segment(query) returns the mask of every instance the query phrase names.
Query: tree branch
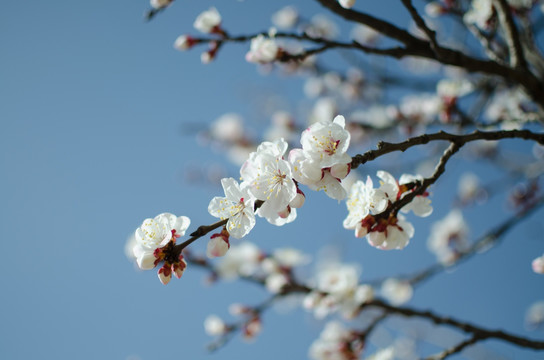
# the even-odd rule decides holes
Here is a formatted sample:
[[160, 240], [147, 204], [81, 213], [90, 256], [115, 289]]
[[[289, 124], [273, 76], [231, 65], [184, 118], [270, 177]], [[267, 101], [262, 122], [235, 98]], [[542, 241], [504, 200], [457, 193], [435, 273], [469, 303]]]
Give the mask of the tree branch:
[[351, 168], [354, 169], [361, 165], [373, 160], [383, 155], [393, 152], [399, 151], [403, 152], [414, 146], [426, 144], [432, 141], [447, 141], [458, 144], [460, 148], [466, 143], [478, 140], [488, 140], [513, 139], [517, 138], [527, 140], [533, 140], [544, 145], [544, 133], [535, 133], [528, 130], [503, 130], [486, 132], [477, 130], [469, 134], [459, 135], [447, 133], [443, 131], [437, 133], [420, 135], [398, 143], [379, 142], [376, 150], [370, 150], [363, 154], [355, 155], [352, 159]]
[[362, 305], [362, 307], [376, 307], [385, 310], [390, 313], [400, 315], [406, 317], [417, 317], [426, 319], [437, 325], [447, 325], [458, 329], [464, 332], [473, 334], [482, 340], [490, 338], [497, 339], [522, 347], [539, 350], [544, 349], [544, 341], [532, 340], [505, 332], [501, 330], [490, 330], [465, 322], [460, 321], [450, 317], [444, 317], [427, 310], [427, 311], [418, 310], [406, 307], [394, 306], [388, 304], [381, 300], [373, 300]]
[[519, 34], [510, 11], [509, 6], [506, 0], [492, 0], [495, 4], [500, 22], [504, 31], [506, 41], [508, 48], [510, 60], [510, 65], [515, 68], [527, 69], [527, 64], [524, 56]]
[[479, 341], [484, 339], [482, 337], [474, 335], [470, 338], [464, 341], [459, 343], [451, 348], [443, 351], [435, 355], [430, 356], [424, 359], [427, 360], [441, 360], [445, 359], [451, 355], [453, 355], [460, 352], [467, 347], [474, 344]]

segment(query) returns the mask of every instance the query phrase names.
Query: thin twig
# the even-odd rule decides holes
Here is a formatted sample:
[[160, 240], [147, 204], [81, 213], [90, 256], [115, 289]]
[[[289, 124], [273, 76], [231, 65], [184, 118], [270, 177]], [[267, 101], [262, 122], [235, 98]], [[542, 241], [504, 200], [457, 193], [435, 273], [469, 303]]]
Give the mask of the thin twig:
[[474, 344], [479, 341], [484, 339], [482, 337], [474, 335], [470, 338], [466, 340], [459, 343], [451, 348], [445, 350], [437, 354], [428, 357], [423, 360], [443, 360], [450, 356], [460, 352], [467, 347]]
[[435, 324], [440, 325], [447, 325], [458, 329], [464, 332], [473, 334], [482, 339], [487, 339], [489, 338], [498, 339], [521, 347], [539, 350], [544, 350], [544, 341], [532, 340], [505, 332], [501, 330], [491, 330], [449, 317], [444, 317], [427, 310], [419, 310], [407, 307], [395, 306], [390, 305], [380, 299], [375, 299], [362, 305], [362, 307], [376, 307], [388, 311], [388, 312], [406, 317], [414, 317], [423, 318], [429, 320]]
[[523, 49], [518, 31], [508, 5], [507, 0], [493, 0], [495, 4], [499, 19], [505, 34], [505, 38], [508, 48], [510, 59], [510, 65], [515, 68], [527, 69], [527, 64], [523, 53]]

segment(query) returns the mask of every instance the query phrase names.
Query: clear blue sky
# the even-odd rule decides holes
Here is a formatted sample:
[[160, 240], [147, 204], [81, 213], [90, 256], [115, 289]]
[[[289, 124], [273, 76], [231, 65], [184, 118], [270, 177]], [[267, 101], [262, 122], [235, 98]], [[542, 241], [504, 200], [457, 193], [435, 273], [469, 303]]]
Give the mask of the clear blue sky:
[[[194, 18], [214, 2], [180, 0], [149, 24], [142, 21], [147, 1], [27, 1], [6, 2], [0, 13], [0, 69], [1, 173], [0, 182], [3, 259], [0, 263], [0, 359], [208, 359], [205, 346], [209, 340], [201, 324], [209, 312], [226, 317], [228, 305], [233, 302], [256, 304], [267, 297], [263, 290], [248, 284], [219, 284], [211, 288], [203, 285], [204, 273], [189, 267], [183, 278], [163, 287], [153, 272], [138, 272], [126, 259], [122, 249], [127, 238], [143, 219], [165, 211], [190, 217], [194, 226], [213, 222], [206, 209], [210, 198], [222, 194], [219, 186], [186, 184], [184, 172], [193, 167], [228, 162], [225, 158], [199, 146], [186, 125], [202, 126], [226, 112], [238, 112], [265, 121], [257, 115], [258, 103], [249, 94], [269, 94], [279, 89], [285, 94], [287, 105], [300, 95], [301, 80], [259, 76], [255, 66], [242, 61], [248, 45], [238, 45], [224, 49], [215, 63], [205, 66], [200, 64], [199, 50], [181, 54], [171, 48], [177, 35], [191, 31]], [[434, 307], [438, 312], [540, 338], [543, 333], [527, 333], [523, 327], [524, 309], [534, 301], [544, 299], [543, 278], [531, 273], [528, 263], [543, 252], [542, 226], [529, 221], [511, 233], [500, 247], [464, 265], [454, 275], [441, 275], [421, 287], [410, 304], [419, 308]], [[385, 253], [373, 249], [340, 226], [346, 209], [320, 194], [312, 194], [295, 224], [277, 229], [260, 220], [250, 239], [266, 249], [290, 245], [312, 252], [329, 241], [337, 241], [349, 260], [361, 262], [368, 278], [404, 273], [435, 261], [425, 248], [426, 231], [424, 226], [406, 251]], [[300, 309], [283, 316], [272, 311], [264, 316], [264, 333], [251, 345], [236, 339], [211, 358], [218, 359], [248, 359], [305, 358], [308, 346], [320, 333], [320, 324]], [[262, 31], [270, 27], [269, 14], [288, 2], [228, 0], [216, 3], [231, 33]], [[538, 359], [536, 352], [519, 352], [513, 347], [495, 347], [509, 358]], [[311, 0], [298, 7], [310, 15], [321, 9]], [[505, 214], [486, 213], [485, 219], [496, 225]], [[435, 221], [449, 210], [437, 204]], [[236, 168], [228, 166], [231, 175], [236, 176]], [[194, 248], [204, 250], [204, 240]], [[338, 225], [325, 227], [320, 224], [332, 222]], [[472, 216], [479, 216], [479, 209], [473, 209]], [[542, 218], [542, 210], [533, 219]]]

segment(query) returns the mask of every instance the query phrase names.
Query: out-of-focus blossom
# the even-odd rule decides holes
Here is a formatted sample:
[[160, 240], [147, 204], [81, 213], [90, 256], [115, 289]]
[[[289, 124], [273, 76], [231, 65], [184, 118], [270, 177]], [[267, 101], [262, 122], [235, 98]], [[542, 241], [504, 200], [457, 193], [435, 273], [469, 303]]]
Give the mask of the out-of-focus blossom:
[[395, 358], [395, 350], [392, 346], [382, 349], [379, 350], [365, 359], [366, 360], [394, 360]]
[[343, 7], [348, 9], [354, 6], [356, 1], [357, 0], [338, 0], [339, 4]]
[[338, 26], [324, 15], [319, 14], [312, 17], [311, 22], [305, 30], [309, 37], [316, 38], [322, 38], [327, 40], [331, 40], [337, 37], [339, 33]]
[[272, 23], [276, 26], [281, 29], [286, 29], [291, 28], [295, 26], [298, 20], [299, 16], [298, 12], [294, 6], [286, 6], [276, 12], [272, 16]]
[[220, 336], [226, 333], [227, 329], [226, 325], [222, 319], [216, 315], [211, 314], [204, 321], [204, 328], [207, 335], [212, 336]]
[[454, 263], [458, 256], [469, 248], [469, 244], [467, 239], [469, 230], [467, 225], [464, 220], [460, 210], [454, 209], [446, 217], [441, 220], [434, 223], [431, 228], [427, 244], [429, 249], [435, 254], [440, 262], [447, 265]]
[[362, 125], [364, 127], [369, 127], [372, 129], [384, 129], [392, 126], [395, 120], [389, 108], [383, 106], [375, 105], [364, 110], [356, 111], [349, 116], [350, 122]]
[[396, 306], [401, 305], [409, 301], [412, 297], [413, 293], [413, 289], [409, 282], [403, 281], [393, 278], [389, 278], [383, 282], [381, 289], [381, 295], [386, 299], [393, 305]]
[[276, 40], [272, 37], [266, 37], [260, 33], [259, 35], [251, 40], [249, 53], [246, 53], [245, 57], [248, 62], [257, 63], [263, 64], [272, 62], [277, 59], [281, 48], [277, 45]]
[[353, 40], [360, 44], [365, 45], [373, 45], [377, 42], [381, 35], [379, 32], [370, 27], [363, 24], [357, 24], [352, 28], [350, 35]]
[[428, 3], [427, 3], [424, 9], [425, 9], [426, 16], [427, 15], [431, 17], [437, 17], [445, 13], [447, 13], [447, 9], [439, 2], [441, 1], [433, 1]]
[[309, 349], [309, 358], [316, 360], [347, 360], [358, 359], [364, 345], [362, 341], [360, 341], [357, 333], [344, 328], [341, 323], [335, 321], [326, 324], [319, 338], [312, 343]]
[[220, 27], [222, 19], [220, 14], [215, 7], [211, 7], [210, 9], [199, 14], [195, 20], [193, 25], [195, 29], [204, 33], [216, 33], [221, 32]]
[[295, 121], [292, 115], [285, 111], [276, 111], [272, 116], [271, 121], [271, 125], [265, 132], [264, 136], [265, 140], [273, 142], [283, 138], [289, 143], [293, 143], [299, 135], [296, 128]]
[[494, 122], [501, 121], [501, 128], [508, 130], [521, 128], [527, 121], [534, 121], [539, 118], [537, 107], [520, 88], [511, 88], [498, 91], [496, 91], [490, 103], [485, 112], [485, 116], [489, 121]]
[[541, 256], [536, 258], [532, 261], [532, 268], [535, 273], [544, 274], [544, 255]]
[[491, 0], [472, 0], [470, 9], [464, 14], [463, 19], [466, 23], [478, 25], [477, 26], [482, 29], [486, 29], [489, 28], [491, 19], [493, 15], [493, 9]]
[[374, 292], [371, 286], [364, 284], [359, 285], [359, 268], [355, 265], [332, 263], [319, 268], [316, 278], [315, 291], [308, 293], [303, 302], [304, 307], [309, 310], [312, 310], [317, 318], [322, 318], [338, 310], [345, 318], [354, 318], [359, 312], [360, 306], [366, 302], [372, 300]]
[[166, 7], [170, 5], [173, 1], [174, 0], [150, 0], [150, 6], [155, 9], [161, 9]]
[[544, 301], [539, 301], [532, 304], [528, 309], [526, 313], [525, 319], [525, 323], [528, 329], [533, 330], [537, 329], [537, 328], [541, 327], [544, 322]]
[[223, 142], [232, 143], [240, 142], [245, 140], [244, 135], [244, 131], [243, 122], [241, 116], [235, 113], [226, 113], [218, 118], [211, 124], [210, 129], [210, 135], [212, 138]]
[[176, 39], [174, 43], [174, 48], [180, 51], [184, 51], [189, 49], [195, 45], [197, 41], [192, 37], [189, 35], [181, 35], [176, 38]]
[[256, 274], [259, 270], [262, 257], [262, 253], [258, 247], [252, 243], [247, 241], [239, 244], [231, 246], [227, 254], [220, 261], [216, 268], [217, 271], [220, 276], [225, 279], [234, 279], [240, 276], [251, 276]]
[[461, 204], [468, 204], [480, 199], [481, 197], [485, 197], [485, 190], [481, 187], [479, 179], [475, 174], [471, 173], [464, 173], [459, 180], [457, 193]]

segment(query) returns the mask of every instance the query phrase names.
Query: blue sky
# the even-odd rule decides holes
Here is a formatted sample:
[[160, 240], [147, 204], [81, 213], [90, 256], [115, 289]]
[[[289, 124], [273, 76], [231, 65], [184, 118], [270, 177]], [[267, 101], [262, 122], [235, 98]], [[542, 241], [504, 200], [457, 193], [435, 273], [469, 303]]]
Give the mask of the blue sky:
[[[227, 163], [224, 157], [198, 145], [188, 126], [202, 126], [226, 112], [240, 112], [261, 126], [266, 117], [257, 113], [259, 103], [249, 95], [283, 92], [286, 104], [293, 104], [300, 95], [301, 80], [259, 75], [254, 65], [242, 61], [248, 45], [237, 45], [223, 49], [218, 60], [208, 66], [200, 65], [199, 50], [181, 54], [171, 47], [180, 33], [191, 32], [194, 17], [211, 5], [210, 1], [179, 1], [149, 24], [142, 21], [147, 1], [30, 1], [5, 3], [0, 14], [0, 120], [2, 124], [0, 193], [2, 200], [0, 223], [3, 232], [4, 256], [0, 264], [2, 303], [0, 310], [0, 357], [7, 359], [133, 359], [186, 358], [245, 359], [305, 358], [309, 344], [317, 337], [321, 324], [299, 309], [287, 314], [266, 313], [264, 333], [251, 345], [235, 338], [227, 347], [209, 357], [204, 347], [209, 340], [201, 324], [209, 312], [225, 316], [230, 302], [259, 303], [267, 294], [253, 285], [233, 283], [206, 287], [203, 272], [190, 268], [181, 279], [163, 287], [152, 272], [139, 272], [126, 259], [123, 250], [126, 239], [142, 220], [166, 211], [191, 217], [194, 227], [215, 221], [207, 213], [207, 202], [222, 191], [212, 184], [187, 184], [187, 171], [194, 167]], [[528, 333], [523, 327], [524, 311], [532, 302], [543, 299], [542, 278], [532, 274], [527, 264], [544, 251], [541, 235], [541, 211], [506, 237], [503, 245], [462, 266], [452, 276], [442, 274], [423, 286], [410, 304], [481, 323], [489, 327], [506, 327], [514, 332], [542, 338], [542, 333]], [[290, 245], [312, 252], [330, 241], [335, 241], [350, 261], [361, 262], [367, 278], [406, 272], [434, 261], [425, 248], [426, 230], [422, 224], [419, 239], [403, 252], [379, 252], [340, 227], [346, 208], [321, 194], [312, 194], [295, 224], [277, 229], [261, 221], [250, 238], [265, 249]], [[266, 30], [270, 25], [269, 14], [285, 2], [241, 1], [216, 2], [228, 30], [238, 33]], [[538, 359], [538, 354], [489, 343], [510, 358]], [[482, 209], [471, 209], [473, 216], [496, 224], [506, 216], [501, 210], [481, 215]], [[320, 10], [313, 1], [305, 1], [299, 8], [313, 14]], [[454, 174], [438, 186], [445, 191], [454, 184]], [[436, 214], [447, 214], [448, 206], [436, 205]], [[230, 175], [237, 176], [234, 166], [226, 165]], [[204, 241], [194, 249], [204, 250]]]

